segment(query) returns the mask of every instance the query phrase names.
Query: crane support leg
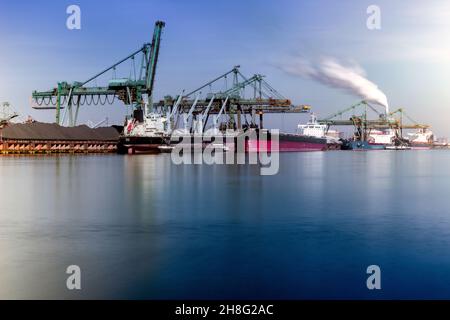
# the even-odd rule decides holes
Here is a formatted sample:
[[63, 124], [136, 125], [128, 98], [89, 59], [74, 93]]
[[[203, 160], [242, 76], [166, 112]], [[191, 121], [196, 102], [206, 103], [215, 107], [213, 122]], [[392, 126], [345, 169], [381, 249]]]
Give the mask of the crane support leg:
[[259, 121], [260, 129], [263, 129], [264, 128], [263, 123], [263, 112], [260, 112], [259, 115]]
[[62, 88], [60, 83], [58, 83], [57, 90], [57, 95], [56, 112], [56, 118], [55, 120], [57, 124], [60, 124], [60, 116], [61, 98], [61, 90]]
[[240, 130], [242, 129], [241, 112], [241, 109], [239, 108], [238, 107], [237, 114], [237, 129]]
[[72, 103], [70, 100], [67, 105], [67, 110], [69, 114], [69, 127], [73, 127], [73, 116]]
[[78, 115], [79, 111], [80, 104], [80, 100], [78, 97], [77, 102], [77, 103], [75, 111], [74, 122], [74, 126], [78, 125], [77, 124]]

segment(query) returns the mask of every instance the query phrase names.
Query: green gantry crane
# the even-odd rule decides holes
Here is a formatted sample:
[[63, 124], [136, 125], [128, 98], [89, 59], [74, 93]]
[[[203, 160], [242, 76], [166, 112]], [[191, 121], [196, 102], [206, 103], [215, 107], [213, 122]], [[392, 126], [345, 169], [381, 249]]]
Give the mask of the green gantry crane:
[[[132, 105], [134, 109], [142, 112], [144, 101], [143, 97], [146, 95], [151, 106], [154, 83], [159, 52], [162, 32], [165, 25], [164, 21], [157, 21], [155, 25], [152, 42], [146, 43], [138, 50], [132, 53], [123, 59], [83, 82], [77, 82], [69, 83], [64, 81], [58, 83], [57, 87], [48, 91], [33, 91], [32, 98], [35, 103], [32, 108], [39, 109], [56, 109], [55, 120], [57, 124], [62, 124], [65, 122], [66, 114], [68, 114], [68, 126], [76, 126], [80, 106], [84, 105], [113, 104], [116, 98], [120, 100], [126, 105]], [[115, 72], [118, 66], [131, 60], [134, 68], [134, 78], [116, 78], [109, 81], [107, 86], [88, 86], [95, 80], [109, 71]], [[139, 70], [139, 75], [137, 77], [135, 61], [137, 56], [141, 56], [141, 64]], [[61, 117], [61, 109], [66, 109], [62, 119]]]

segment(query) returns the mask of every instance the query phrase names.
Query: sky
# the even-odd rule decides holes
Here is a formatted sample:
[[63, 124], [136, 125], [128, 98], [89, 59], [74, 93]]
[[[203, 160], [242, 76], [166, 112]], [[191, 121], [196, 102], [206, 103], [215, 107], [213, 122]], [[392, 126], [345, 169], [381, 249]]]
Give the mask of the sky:
[[[155, 20], [162, 20], [166, 22], [162, 40], [154, 93], [155, 99], [178, 94], [182, 89], [191, 90], [239, 64], [243, 73], [249, 75], [256, 73], [264, 74], [270, 84], [296, 104], [310, 104], [319, 117], [326, 116], [358, 102], [361, 98], [339, 89], [329, 87], [313, 79], [297, 76], [286, 72], [282, 66], [299, 57], [308, 60], [328, 57], [357, 65], [364, 70], [367, 78], [378, 86], [386, 95], [392, 110], [402, 107], [418, 122], [430, 124], [437, 136], [450, 136], [450, 40], [450, 2], [438, 0], [387, 1], [383, 0], [349, 0], [343, 1], [319, 0], [292, 1], [286, 0], [269, 1], [259, 0], [189, 0], [131, 0], [127, 1], [99, 0], [66, 1], [62, 0], [23, 1], [1, 0], [0, 5], [0, 102], [8, 100], [23, 117], [30, 115], [40, 121], [54, 121], [54, 111], [32, 110], [30, 99], [33, 90], [47, 90], [55, 87], [58, 81], [83, 81], [151, 41]], [[122, 123], [127, 110], [122, 104], [110, 106], [84, 106], [80, 113], [80, 122], [91, 121], [95, 123], [108, 117], [111, 122]], [[293, 132], [298, 122], [307, 121], [306, 115], [287, 114], [271, 119], [270, 126]], [[74, 3], [81, 8], [81, 30], [68, 30], [66, 8]], [[381, 30], [369, 30], [366, 25], [368, 5], [378, 5], [381, 11]]]

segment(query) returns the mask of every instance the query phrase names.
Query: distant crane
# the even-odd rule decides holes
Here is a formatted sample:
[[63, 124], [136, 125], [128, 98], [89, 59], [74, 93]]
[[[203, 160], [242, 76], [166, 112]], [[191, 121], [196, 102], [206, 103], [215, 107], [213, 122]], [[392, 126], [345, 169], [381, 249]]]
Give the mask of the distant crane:
[[[395, 114], [400, 114], [399, 127], [403, 129], [426, 129], [430, 127], [429, 125], [419, 123], [412, 118], [405, 112], [404, 108], [398, 108], [398, 109], [389, 113], [389, 117]], [[403, 118], [405, 117], [412, 123], [410, 124], [404, 124], [403, 122]]]
[[17, 113], [17, 112], [14, 111], [9, 102], [3, 102], [1, 106], [0, 113], [0, 127], [2, 127], [8, 123], [13, 119], [19, 116]]
[[[376, 108], [375, 108], [365, 101], [363, 100], [331, 115], [323, 119], [317, 120], [321, 124], [326, 124], [328, 127], [333, 126], [353, 126], [355, 130], [355, 137], [361, 140], [366, 140], [372, 129], [391, 129], [396, 131], [398, 136], [402, 138], [403, 134], [402, 129], [415, 129], [413, 128], [424, 129], [429, 128], [429, 125], [419, 124], [405, 113], [403, 107], [387, 114], [378, 112]], [[337, 117], [354, 110], [360, 107], [365, 107], [361, 115], [352, 114], [348, 119], [336, 119]], [[368, 119], [367, 114], [367, 106], [376, 113], [378, 117], [377, 119]], [[403, 118], [405, 116], [414, 124], [403, 124]], [[400, 119], [397, 119], [392, 116], [398, 113], [400, 114]]]
[[[32, 108], [39, 109], [56, 109], [55, 120], [57, 124], [64, 124], [68, 115], [68, 125], [72, 126], [76, 125], [80, 106], [84, 105], [113, 104], [116, 98], [120, 100], [126, 105], [132, 105], [135, 111], [142, 114], [144, 105], [144, 96], [147, 96], [147, 100], [151, 102], [160, 47], [161, 37], [162, 32], [165, 25], [164, 21], [156, 21], [152, 41], [151, 43], [145, 43], [141, 48], [107, 68], [83, 82], [59, 82], [56, 88], [48, 91], [33, 91], [32, 98], [36, 104]], [[134, 78], [130, 76], [127, 78], [116, 78], [109, 81], [107, 86], [90, 86], [88, 85], [109, 71], [115, 72], [117, 67], [127, 61], [131, 61], [134, 69]], [[139, 75], [137, 77], [135, 61], [137, 56], [141, 56], [141, 64], [139, 68]], [[66, 109], [62, 119], [61, 117], [61, 109]]]
[[106, 118], [96, 123], [92, 122], [91, 120], [87, 121], [87, 126], [91, 128], [97, 128], [104, 124], [106, 124], [107, 127], [109, 123], [109, 119], [107, 116]]
[[320, 122], [332, 121], [332, 119], [337, 118], [335, 117], [341, 116], [346, 113], [353, 110], [357, 109], [359, 107], [367, 107], [367, 106], [373, 110], [379, 117], [382, 117], [383, 115], [379, 113], [376, 109], [364, 100], [362, 100], [355, 104], [351, 105], [351, 106], [336, 112], [337, 113], [332, 114], [325, 118], [319, 121], [322, 121]]

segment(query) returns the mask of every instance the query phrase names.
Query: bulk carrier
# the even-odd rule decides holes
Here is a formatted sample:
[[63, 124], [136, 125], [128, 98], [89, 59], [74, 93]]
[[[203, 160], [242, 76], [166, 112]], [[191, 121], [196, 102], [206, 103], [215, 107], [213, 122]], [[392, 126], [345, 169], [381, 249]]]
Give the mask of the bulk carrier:
[[[160, 151], [160, 146], [168, 144], [167, 132], [166, 127], [168, 119], [159, 113], [146, 113], [137, 110], [131, 118], [126, 118], [123, 133], [120, 135], [117, 149], [119, 154], [155, 153]], [[147, 111], [147, 106], [143, 109]]]

